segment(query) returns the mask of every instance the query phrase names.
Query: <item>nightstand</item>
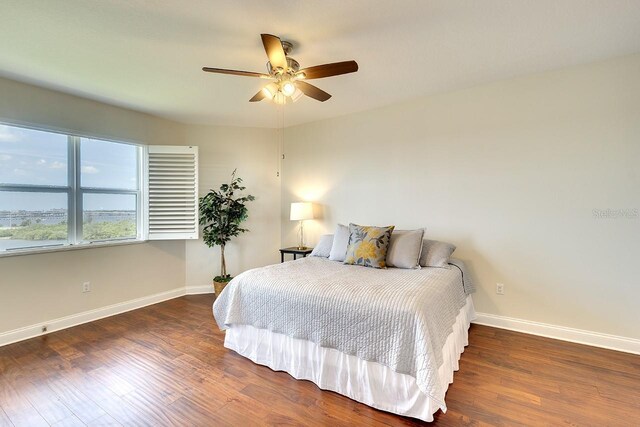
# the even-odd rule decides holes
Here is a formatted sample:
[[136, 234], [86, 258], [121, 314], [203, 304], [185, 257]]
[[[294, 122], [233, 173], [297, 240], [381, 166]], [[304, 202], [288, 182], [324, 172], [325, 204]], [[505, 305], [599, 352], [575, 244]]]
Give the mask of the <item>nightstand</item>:
[[296, 261], [298, 255], [302, 255], [302, 257], [305, 257], [313, 251], [313, 248], [310, 248], [300, 249], [296, 247], [287, 247], [289, 248], [284, 248], [280, 249], [281, 257], [281, 263], [284, 262], [284, 258], [285, 254], [293, 254], [294, 261], [295, 259]]

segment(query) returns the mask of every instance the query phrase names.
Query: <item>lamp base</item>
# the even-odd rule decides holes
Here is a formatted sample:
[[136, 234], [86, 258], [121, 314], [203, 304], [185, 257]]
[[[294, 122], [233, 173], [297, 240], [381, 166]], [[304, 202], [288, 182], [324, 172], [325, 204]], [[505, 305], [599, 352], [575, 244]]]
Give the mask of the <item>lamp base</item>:
[[307, 249], [304, 243], [304, 221], [300, 219], [299, 224], [299, 239], [297, 247], [298, 250], [303, 250]]

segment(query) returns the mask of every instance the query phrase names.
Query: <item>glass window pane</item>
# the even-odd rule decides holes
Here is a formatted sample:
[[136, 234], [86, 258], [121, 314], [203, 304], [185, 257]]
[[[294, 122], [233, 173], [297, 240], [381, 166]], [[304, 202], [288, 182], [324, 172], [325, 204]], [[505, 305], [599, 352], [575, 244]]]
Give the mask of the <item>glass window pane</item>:
[[0, 124], [0, 184], [45, 185], [68, 186], [68, 137], [64, 135], [9, 126]]
[[61, 244], [66, 244], [68, 240], [68, 230], [67, 193], [14, 192], [0, 191], [0, 252], [9, 249], [43, 246]]
[[137, 221], [136, 210], [137, 204], [135, 195], [109, 194], [84, 194], [83, 201], [83, 240], [89, 241], [130, 238], [137, 238]]
[[86, 187], [120, 189], [127, 189], [134, 190], [138, 188], [138, 164], [137, 155], [138, 147], [132, 145], [82, 138], [80, 150], [81, 154], [81, 186]]

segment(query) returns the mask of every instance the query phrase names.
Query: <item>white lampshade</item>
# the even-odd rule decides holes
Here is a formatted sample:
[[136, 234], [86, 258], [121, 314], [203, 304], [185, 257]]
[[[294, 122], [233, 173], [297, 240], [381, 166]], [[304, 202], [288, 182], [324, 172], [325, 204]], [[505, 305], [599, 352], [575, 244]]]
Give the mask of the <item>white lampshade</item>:
[[306, 220], [313, 219], [313, 208], [311, 202], [295, 202], [291, 203], [290, 220]]

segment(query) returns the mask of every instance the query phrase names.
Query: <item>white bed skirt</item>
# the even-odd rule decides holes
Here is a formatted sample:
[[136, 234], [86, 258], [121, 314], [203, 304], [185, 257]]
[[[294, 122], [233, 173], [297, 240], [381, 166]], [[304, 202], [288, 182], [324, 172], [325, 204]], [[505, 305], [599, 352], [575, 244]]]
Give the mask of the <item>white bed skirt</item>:
[[[433, 414], [441, 408], [446, 413], [446, 407], [420, 391], [413, 376], [397, 373], [388, 367], [375, 362], [366, 361], [331, 348], [325, 348], [311, 342], [247, 325], [236, 325], [227, 330], [224, 345], [258, 364], [265, 365], [276, 371], [285, 371], [297, 379], [310, 380], [322, 389], [333, 391], [375, 408], [397, 414], [416, 418], [426, 421], [433, 421]], [[448, 337], [443, 348], [443, 363], [439, 369], [439, 376], [444, 393], [453, 379], [453, 373], [459, 369], [458, 361], [468, 342], [468, 331], [471, 321], [475, 319], [475, 312], [472, 299], [468, 295], [466, 303], [457, 316], [452, 332]], [[444, 396], [439, 396], [444, 403]]]

